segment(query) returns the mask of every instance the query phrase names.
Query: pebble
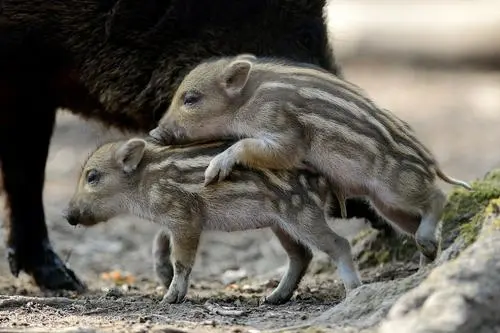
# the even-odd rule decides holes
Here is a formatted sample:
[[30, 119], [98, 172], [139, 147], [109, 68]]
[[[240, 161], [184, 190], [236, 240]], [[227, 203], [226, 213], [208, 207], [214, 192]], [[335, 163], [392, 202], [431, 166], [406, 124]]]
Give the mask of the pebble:
[[103, 291], [106, 292], [106, 297], [121, 297], [124, 295], [122, 290], [118, 289], [120, 288], [113, 287], [111, 288], [103, 288]]
[[236, 282], [243, 279], [247, 277], [247, 273], [246, 270], [242, 269], [237, 269], [239, 270], [228, 270], [223, 273], [220, 279], [223, 284], [226, 285]]

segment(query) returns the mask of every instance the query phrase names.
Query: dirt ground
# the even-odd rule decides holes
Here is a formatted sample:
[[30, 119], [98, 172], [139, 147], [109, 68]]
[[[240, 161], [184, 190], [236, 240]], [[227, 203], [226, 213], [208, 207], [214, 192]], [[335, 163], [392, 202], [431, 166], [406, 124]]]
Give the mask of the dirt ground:
[[[151, 244], [157, 228], [154, 224], [137, 219], [115, 220], [87, 229], [72, 227], [62, 219], [61, 214], [73, 191], [81, 163], [90, 150], [102, 139], [120, 135], [112, 131], [104, 131], [97, 125], [83, 122], [65, 112], [61, 112], [51, 148], [47, 171], [47, 179], [44, 197], [51, 239], [57, 251], [90, 287], [89, 294], [77, 297], [69, 293], [42, 293], [33, 286], [25, 275], [16, 280], [11, 276], [5, 260], [0, 260], [0, 328], [16, 329], [37, 328], [94, 327], [104, 331], [143, 332], [156, 328], [167, 333], [166, 327], [215, 331], [245, 331], [270, 329], [298, 324], [316, 316], [341, 301], [344, 293], [333, 266], [319, 253], [292, 301], [282, 306], [259, 305], [259, 298], [271, 292], [286, 264], [286, 255], [270, 232], [264, 230], [242, 233], [208, 233], [204, 235], [194, 270], [187, 300], [182, 304], [159, 307], [163, 290], [155, 280], [152, 269]], [[377, 103], [392, 110], [413, 125], [420, 137], [432, 148], [446, 172], [455, 177], [468, 180], [483, 176], [491, 168], [500, 166], [500, 72], [449, 71], [388, 67], [366, 63], [353, 63], [344, 66], [346, 76], [364, 88]], [[361, 271], [365, 283], [408, 275], [415, 271], [415, 267], [401, 262]], [[124, 286], [117, 286], [102, 278], [101, 274], [113, 270], [128, 272], [136, 278], [134, 282]], [[365, 226], [364, 221], [338, 221], [331, 227], [349, 238]], [[44, 301], [28, 298], [39, 295], [50, 296]], [[4, 295], [22, 295], [16, 299], [6, 299]], [[4, 257], [5, 251], [1, 243], [0, 256]]]

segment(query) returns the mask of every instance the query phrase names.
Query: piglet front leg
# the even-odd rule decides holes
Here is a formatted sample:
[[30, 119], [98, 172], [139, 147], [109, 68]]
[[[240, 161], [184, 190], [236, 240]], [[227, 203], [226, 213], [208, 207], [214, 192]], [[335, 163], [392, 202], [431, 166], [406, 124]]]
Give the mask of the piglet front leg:
[[223, 152], [215, 156], [211, 161], [205, 172], [205, 178], [204, 185], [206, 186], [213, 183], [222, 181], [228, 177], [236, 164], [237, 164], [237, 160], [235, 154], [231, 151], [231, 147]]
[[215, 156], [211, 161], [205, 172], [205, 186], [216, 181], [220, 182], [227, 178], [236, 164], [240, 164], [252, 168], [281, 169], [290, 169], [295, 167], [300, 164], [305, 155], [305, 149], [299, 144], [283, 144], [279, 141], [275, 141], [267, 139], [253, 138], [245, 138], [237, 142], [223, 152]]

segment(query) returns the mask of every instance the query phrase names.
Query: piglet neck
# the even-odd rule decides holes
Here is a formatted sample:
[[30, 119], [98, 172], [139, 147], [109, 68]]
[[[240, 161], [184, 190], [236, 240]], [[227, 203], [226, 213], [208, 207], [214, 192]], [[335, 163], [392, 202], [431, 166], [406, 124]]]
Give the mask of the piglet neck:
[[126, 208], [125, 207], [126, 213], [137, 217], [143, 219], [150, 220], [154, 220], [154, 214], [151, 212], [149, 203], [147, 199], [148, 199], [143, 193], [140, 189], [140, 185], [138, 190], [134, 192], [127, 194], [127, 200], [125, 204]]

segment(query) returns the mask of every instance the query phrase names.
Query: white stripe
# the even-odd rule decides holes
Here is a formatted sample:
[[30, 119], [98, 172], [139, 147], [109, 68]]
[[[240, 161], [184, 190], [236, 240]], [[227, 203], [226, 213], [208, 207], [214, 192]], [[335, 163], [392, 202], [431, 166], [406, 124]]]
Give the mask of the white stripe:
[[175, 159], [169, 158], [159, 163], [152, 164], [147, 167], [148, 171], [160, 171], [166, 168], [171, 165], [174, 165], [180, 169], [183, 170], [183, 169], [188, 170], [193, 168], [202, 167], [206, 167], [209, 165], [210, 161], [214, 156], [195, 156], [197, 157], [182, 159]]

